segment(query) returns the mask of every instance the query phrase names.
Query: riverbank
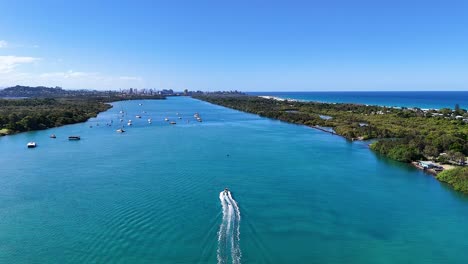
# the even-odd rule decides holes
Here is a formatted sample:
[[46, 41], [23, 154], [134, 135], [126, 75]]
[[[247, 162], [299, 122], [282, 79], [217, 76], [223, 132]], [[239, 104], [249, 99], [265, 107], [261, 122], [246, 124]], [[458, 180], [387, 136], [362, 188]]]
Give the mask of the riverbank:
[[441, 181], [446, 183], [453, 187], [455, 190], [468, 194], [468, 167], [457, 167], [452, 169], [444, 171], [438, 174], [437, 174], [436, 178]]

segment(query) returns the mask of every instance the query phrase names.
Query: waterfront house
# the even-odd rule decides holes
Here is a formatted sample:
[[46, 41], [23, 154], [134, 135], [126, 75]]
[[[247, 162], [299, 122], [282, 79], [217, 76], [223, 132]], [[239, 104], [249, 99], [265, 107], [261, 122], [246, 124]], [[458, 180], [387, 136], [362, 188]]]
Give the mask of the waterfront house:
[[430, 169], [434, 167], [436, 165], [431, 162], [427, 161], [419, 161], [418, 164], [420, 166], [424, 169]]

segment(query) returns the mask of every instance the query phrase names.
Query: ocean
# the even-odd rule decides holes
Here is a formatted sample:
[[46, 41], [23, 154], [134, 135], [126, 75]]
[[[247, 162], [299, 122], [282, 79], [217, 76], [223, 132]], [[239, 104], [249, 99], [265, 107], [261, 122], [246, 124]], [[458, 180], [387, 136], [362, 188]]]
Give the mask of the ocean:
[[464, 109], [468, 109], [468, 91], [410, 91], [406, 92], [396, 91], [386, 91], [384, 92], [250, 92], [247, 94], [257, 95], [273, 96], [286, 99], [293, 99], [307, 101], [312, 101], [332, 103], [353, 103], [397, 107], [416, 107], [430, 109], [450, 108], [454, 110], [455, 104], [459, 104], [460, 107]]
[[[0, 263], [361, 263], [465, 263], [468, 258], [468, 227], [468, 197], [454, 191], [431, 176], [406, 164], [395, 162], [379, 156], [369, 150], [366, 142], [351, 142], [339, 137], [303, 126], [289, 124], [233, 110], [185, 97], [172, 97], [165, 100], [151, 100], [115, 102], [113, 108], [84, 123], [4, 137], [0, 137]], [[122, 108], [126, 112], [125, 121], [133, 120], [133, 125], [122, 134], [116, 133]], [[28, 150], [25, 144], [30, 141], [37, 142], [38, 148]], [[81, 135], [81, 141], [67, 141], [70, 135]], [[204, 122], [196, 122], [193, 116], [197, 111]], [[165, 116], [178, 123], [172, 126], [164, 121]], [[48, 138], [55, 133], [56, 139]]]

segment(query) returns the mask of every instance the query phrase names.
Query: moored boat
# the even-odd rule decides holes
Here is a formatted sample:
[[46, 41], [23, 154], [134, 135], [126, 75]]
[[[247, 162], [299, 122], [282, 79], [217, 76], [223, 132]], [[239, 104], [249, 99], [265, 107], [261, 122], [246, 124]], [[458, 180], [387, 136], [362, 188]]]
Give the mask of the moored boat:
[[55, 140], [56, 136], [55, 134], [51, 134], [50, 137], [50, 138], [54, 138]]
[[126, 131], [122, 128], [118, 129], [115, 131], [119, 133], [123, 133]]
[[69, 136], [68, 139], [71, 140], [80, 140], [81, 139], [80, 136]]
[[35, 148], [37, 146], [36, 142], [28, 142], [27, 145], [28, 148]]

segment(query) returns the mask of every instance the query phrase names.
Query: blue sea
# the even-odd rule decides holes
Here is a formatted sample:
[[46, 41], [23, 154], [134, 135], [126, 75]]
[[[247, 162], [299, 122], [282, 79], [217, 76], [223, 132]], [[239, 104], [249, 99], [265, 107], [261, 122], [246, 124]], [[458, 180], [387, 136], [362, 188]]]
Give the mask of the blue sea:
[[[339, 137], [303, 126], [289, 124], [244, 113], [185, 97], [173, 97], [166, 100], [125, 101], [113, 103], [113, 108], [84, 123], [0, 138], [0, 263], [357, 263], [466, 263], [468, 256], [468, 197], [460, 194], [428, 175], [406, 164], [390, 161], [371, 152], [365, 142], [351, 142]], [[124, 123], [131, 119], [134, 126], [124, 127], [125, 133], [115, 133], [121, 127], [119, 110], [125, 111]], [[28, 150], [25, 144], [30, 141], [37, 142], [38, 148]], [[68, 135], [81, 135], [81, 141], [68, 141]], [[197, 111], [204, 122], [196, 122], [193, 116]], [[172, 126], [164, 121], [165, 116], [178, 123]], [[57, 139], [48, 138], [53, 132]], [[152, 117], [152, 125], [146, 121]]]
[[257, 95], [274, 96], [279, 98], [332, 103], [353, 103], [397, 107], [416, 107], [430, 109], [434, 109], [449, 108], [453, 109], [457, 103], [462, 109], [468, 109], [468, 91], [410, 91], [404, 92], [400, 91], [366, 92], [361, 92], [251, 92], [248, 94]]

